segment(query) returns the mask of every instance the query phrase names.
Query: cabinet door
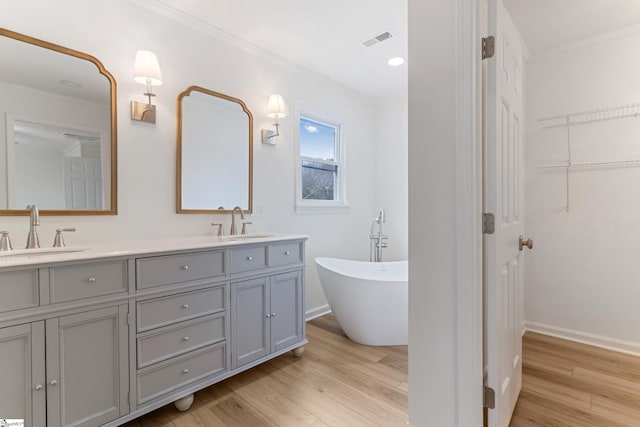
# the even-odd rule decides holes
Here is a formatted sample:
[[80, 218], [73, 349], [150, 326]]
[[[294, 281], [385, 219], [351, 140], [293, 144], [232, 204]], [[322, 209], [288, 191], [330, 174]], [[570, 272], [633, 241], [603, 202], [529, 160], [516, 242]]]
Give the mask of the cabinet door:
[[232, 367], [236, 368], [265, 356], [270, 353], [269, 319], [268, 278], [259, 278], [232, 284], [231, 296], [232, 314], [231, 325]]
[[38, 322], [0, 329], [0, 384], [0, 416], [4, 419], [24, 419], [26, 426], [41, 427], [46, 426], [46, 400], [44, 383], [45, 375], [44, 322]]
[[128, 413], [128, 351], [127, 304], [46, 320], [47, 376], [47, 427], [76, 426], [99, 426]]
[[271, 331], [271, 351], [274, 352], [295, 344], [299, 342], [303, 339], [303, 307], [302, 284], [302, 273], [299, 271], [272, 276], [271, 281], [270, 289]]

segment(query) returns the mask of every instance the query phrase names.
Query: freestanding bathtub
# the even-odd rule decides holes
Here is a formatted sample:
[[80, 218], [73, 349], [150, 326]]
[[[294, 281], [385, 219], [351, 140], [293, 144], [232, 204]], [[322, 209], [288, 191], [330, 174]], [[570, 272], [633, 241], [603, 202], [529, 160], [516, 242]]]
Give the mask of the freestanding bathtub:
[[323, 291], [334, 314], [347, 336], [352, 340], [361, 344], [374, 346], [408, 345], [408, 261], [386, 262], [365, 262], [323, 257], [315, 258]]

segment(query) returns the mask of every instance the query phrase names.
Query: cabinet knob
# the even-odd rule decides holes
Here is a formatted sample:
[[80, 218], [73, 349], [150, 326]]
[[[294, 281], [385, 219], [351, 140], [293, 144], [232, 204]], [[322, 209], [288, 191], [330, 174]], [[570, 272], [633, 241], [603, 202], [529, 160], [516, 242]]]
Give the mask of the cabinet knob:
[[268, 314], [267, 313], [266, 318], [270, 318], [271, 316], [272, 315]]
[[184, 374], [188, 374], [189, 373], [189, 369], [183, 369], [182, 373]]
[[43, 390], [43, 385], [41, 384], [37, 384], [34, 388], [35, 391], [39, 391]]
[[182, 307], [183, 309], [187, 309], [189, 308], [189, 304], [183, 304]]
[[49, 386], [54, 386], [58, 385], [58, 381], [56, 380], [52, 380], [48, 382]]
[[183, 265], [181, 268], [181, 269], [187, 271], [185, 270], [189, 270], [189, 266], [187, 265]]
[[285, 251], [284, 253], [285, 255], [289, 255], [292, 253], [289, 251]]
[[88, 280], [89, 283], [95, 283], [96, 281], [96, 277], [92, 276], [93, 277], [89, 277]]
[[272, 317], [276, 317], [276, 313], [272, 313], [271, 315]]
[[183, 341], [188, 341], [189, 340], [189, 336], [184, 336], [183, 339]]
[[249, 261], [252, 261], [253, 259], [253, 257], [252, 256], [248, 256], [246, 259]]

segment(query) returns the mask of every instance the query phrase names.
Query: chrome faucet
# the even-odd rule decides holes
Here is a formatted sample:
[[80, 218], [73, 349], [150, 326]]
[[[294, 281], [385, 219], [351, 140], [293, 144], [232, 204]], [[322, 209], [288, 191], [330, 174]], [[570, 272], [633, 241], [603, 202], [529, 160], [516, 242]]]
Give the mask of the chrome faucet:
[[240, 214], [241, 219], [245, 219], [244, 213], [241, 207], [239, 206], [235, 206], [237, 207], [234, 207], [231, 213], [232, 217], [232, 221], [230, 231], [230, 235], [238, 235], [237, 231], [235, 215], [236, 212], [239, 212]]
[[30, 228], [26, 245], [26, 249], [40, 248], [39, 240], [37, 232], [35, 227], [40, 225], [39, 211], [37, 206], [34, 204], [26, 207], [27, 210], [30, 210]]

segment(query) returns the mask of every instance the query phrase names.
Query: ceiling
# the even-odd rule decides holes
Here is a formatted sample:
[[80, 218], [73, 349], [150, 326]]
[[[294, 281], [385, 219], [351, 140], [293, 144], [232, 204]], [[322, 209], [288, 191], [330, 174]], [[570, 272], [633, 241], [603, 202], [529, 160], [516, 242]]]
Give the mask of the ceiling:
[[640, 24], [640, 0], [503, 0], [504, 4], [516, 25], [532, 57], [557, 48], [577, 43], [583, 40], [595, 37]]
[[[177, 17], [209, 26], [225, 36], [258, 47], [290, 62], [311, 70], [372, 97], [377, 98], [402, 91], [407, 89], [407, 64], [392, 68], [386, 62], [393, 57], [407, 57], [407, 0], [317, 0], [313, 1], [287, 0], [271, 0], [267, 1], [247, 0], [138, 0], [142, 6], [171, 13]], [[391, 32], [394, 37], [369, 47], [362, 46], [362, 42], [387, 31]]]

